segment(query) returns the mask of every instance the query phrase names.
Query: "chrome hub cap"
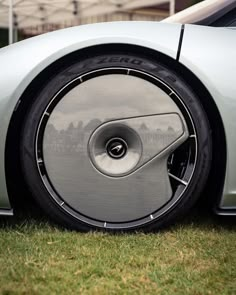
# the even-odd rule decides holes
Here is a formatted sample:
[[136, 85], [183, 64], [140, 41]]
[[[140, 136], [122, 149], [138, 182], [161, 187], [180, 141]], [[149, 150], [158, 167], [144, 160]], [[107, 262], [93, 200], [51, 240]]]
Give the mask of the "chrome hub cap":
[[45, 110], [40, 122], [36, 142], [36, 158], [40, 175], [45, 186], [53, 199], [69, 214], [88, 224], [108, 228], [128, 228], [148, 223], [162, 215], [173, 206], [179, 200], [190, 183], [195, 167], [197, 152], [197, 142], [195, 129], [188, 111], [176, 93], [160, 80], [140, 71], [119, 68], [97, 70], [79, 77], [64, 87], [52, 100]]

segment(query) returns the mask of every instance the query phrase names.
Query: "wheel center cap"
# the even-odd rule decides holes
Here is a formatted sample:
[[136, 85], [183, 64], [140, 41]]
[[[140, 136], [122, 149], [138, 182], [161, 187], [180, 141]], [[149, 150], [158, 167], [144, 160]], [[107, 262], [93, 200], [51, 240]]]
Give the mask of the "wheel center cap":
[[112, 138], [107, 142], [106, 147], [107, 154], [112, 158], [116, 159], [120, 159], [120, 158], [124, 157], [127, 152], [128, 147], [126, 142], [121, 138]]

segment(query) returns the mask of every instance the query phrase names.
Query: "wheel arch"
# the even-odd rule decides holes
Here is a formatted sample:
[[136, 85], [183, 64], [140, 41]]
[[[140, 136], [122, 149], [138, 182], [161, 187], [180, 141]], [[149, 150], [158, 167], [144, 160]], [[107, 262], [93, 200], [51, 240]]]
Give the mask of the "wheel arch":
[[16, 206], [23, 201], [22, 197], [18, 198], [13, 197], [17, 193], [22, 196], [28, 194], [24, 184], [24, 180], [21, 172], [20, 163], [19, 149], [21, 137], [21, 132], [25, 116], [34, 98], [35, 94], [39, 91], [42, 86], [46, 84], [49, 77], [65, 67], [65, 61], [67, 66], [72, 63], [74, 59], [81, 59], [89, 55], [93, 55], [104, 54], [113, 52], [118, 54], [123, 53], [138, 54], [148, 58], [154, 59], [163, 63], [182, 77], [181, 78], [187, 82], [199, 98], [207, 114], [212, 132], [213, 148], [213, 155], [212, 164], [206, 191], [207, 194], [220, 197], [223, 191], [226, 168], [226, 139], [223, 122], [219, 111], [212, 96], [202, 82], [191, 71], [174, 59], [158, 51], [137, 45], [123, 44], [116, 44], [114, 43], [87, 47], [71, 53], [55, 61], [38, 74], [31, 82], [24, 91], [19, 100], [16, 109], [11, 118], [7, 134], [5, 153], [5, 166], [7, 187], [11, 203]]

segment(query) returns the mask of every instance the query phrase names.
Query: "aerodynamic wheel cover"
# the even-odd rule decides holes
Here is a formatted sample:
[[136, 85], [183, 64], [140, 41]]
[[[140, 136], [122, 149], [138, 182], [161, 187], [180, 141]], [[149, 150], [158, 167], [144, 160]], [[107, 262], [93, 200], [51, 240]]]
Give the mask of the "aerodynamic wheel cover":
[[[195, 129], [190, 114], [179, 96], [162, 81], [144, 72], [122, 68], [108, 68], [90, 72], [75, 79], [63, 87], [51, 101], [45, 110], [38, 127], [36, 142], [36, 159], [41, 179], [51, 196], [61, 208], [76, 218], [88, 224], [104, 228], [125, 228], [134, 227], [148, 223], [158, 218], [173, 207], [182, 196], [188, 187], [194, 172], [197, 155], [197, 141]], [[188, 147], [187, 159], [180, 174], [175, 176], [172, 172], [174, 153], [182, 145], [187, 143]], [[122, 150], [121, 154], [114, 155], [109, 146]], [[174, 180], [179, 185], [173, 185]]]

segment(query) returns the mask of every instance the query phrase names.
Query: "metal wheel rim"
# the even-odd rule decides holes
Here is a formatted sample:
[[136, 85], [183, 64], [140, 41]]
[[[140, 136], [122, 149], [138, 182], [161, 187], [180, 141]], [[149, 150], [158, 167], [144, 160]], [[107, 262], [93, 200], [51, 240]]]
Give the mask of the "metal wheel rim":
[[[39, 174], [44, 185], [49, 194], [59, 207], [60, 207], [71, 216], [80, 221], [92, 226], [110, 229], [127, 229], [145, 225], [158, 219], [165, 214], [176, 205], [190, 185], [196, 166], [198, 150], [197, 135], [192, 118], [187, 107], [177, 93], [168, 85], [160, 79], [148, 73], [132, 69], [123, 68], [119, 67], [120, 68], [105, 68], [92, 71], [77, 77], [65, 85], [52, 99], [45, 109], [40, 120], [37, 131], [35, 145], [35, 157]], [[170, 201], [162, 207], [153, 212], [150, 212], [150, 214], [139, 219], [128, 222], [108, 222], [94, 219], [79, 212], [66, 203], [65, 199], [58, 194], [55, 189], [49, 178], [44, 164], [42, 148], [42, 138], [48, 119], [54, 108], [67, 92], [71, 90], [75, 86], [94, 77], [97, 77], [103, 75], [111, 74], [112, 73], [118, 73], [140, 77], [154, 84], [159, 87], [177, 104], [181, 111], [185, 113], [184, 117], [190, 130], [188, 141], [190, 141], [190, 154], [193, 153], [192, 157], [192, 168], [188, 172], [189, 176], [187, 181], [184, 181], [171, 173], [171, 167], [168, 159], [168, 172], [170, 179], [184, 186], [177, 198], [173, 195]], [[185, 171], [187, 171], [190, 167], [186, 167]]]

